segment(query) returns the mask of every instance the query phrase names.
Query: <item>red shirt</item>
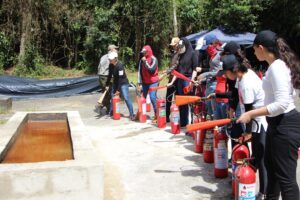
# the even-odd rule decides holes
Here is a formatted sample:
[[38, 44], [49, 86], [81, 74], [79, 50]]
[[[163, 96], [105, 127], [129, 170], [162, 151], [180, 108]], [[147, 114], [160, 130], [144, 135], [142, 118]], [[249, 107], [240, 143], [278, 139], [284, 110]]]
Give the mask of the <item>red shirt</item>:
[[[216, 86], [215, 93], [222, 93], [226, 92], [227, 88], [226, 87], [226, 81], [227, 83], [225, 76], [223, 75], [221, 76], [216, 76], [217, 83]], [[228, 103], [228, 99], [226, 98], [216, 98], [216, 102], [223, 103]]]

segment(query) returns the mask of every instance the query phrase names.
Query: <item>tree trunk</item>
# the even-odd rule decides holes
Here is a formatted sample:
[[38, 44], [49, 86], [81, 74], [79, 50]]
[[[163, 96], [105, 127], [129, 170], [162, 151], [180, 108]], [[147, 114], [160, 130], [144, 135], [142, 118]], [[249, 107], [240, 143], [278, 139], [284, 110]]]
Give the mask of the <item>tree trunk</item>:
[[27, 45], [30, 40], [31, 33], [31, 29], [32, 15], [31, 11], [32, 11], [31, 7], [32, 5], [32, 1], [30, 0], [22, 0], [20, 6], [21, 6], [22, 18], [22, 25], [21, 32], [22, 30], [20, 44], [19, 60], [19, 64], [22, 64], [22, 61], [25, 54], [26, 48]]
[[177, 38], [178, 34], [178, 25], [177, 21], [176, 6], [176, 0], [173, 0], [173, 22], [174, 32], [174, 36], [176, 36]]
[[141, 29], [141, 24], [139, 18], [138, 20], [138, 16], [136, 16], [135, 31], [135, 50], [136, 54], [135, 57], [135, 61], [138, 62], [139, 60], [139, 54], [140, 56], [139, 52], [141, 51], [141, 42], [142, 38]]

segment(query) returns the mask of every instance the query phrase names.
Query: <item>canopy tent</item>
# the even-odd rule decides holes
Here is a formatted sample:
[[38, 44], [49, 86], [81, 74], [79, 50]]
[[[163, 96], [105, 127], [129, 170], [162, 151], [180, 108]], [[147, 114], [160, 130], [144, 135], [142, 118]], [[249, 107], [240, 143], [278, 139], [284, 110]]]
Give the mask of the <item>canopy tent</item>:
[[56, 97], [69, 96], [79, 94], [88, 93], [99, 90], [99, 85], [98, 76], [91, 76], [75, 78], [58, 79], [48, 80], [39, 80], [35, 79], [18, 77], [10, 76], [0, 76], [0, 95], [10, 96], [14, 99], [35, 98]]
[[248, 45], [253, 44], [254, 39], [256, 35], [256, 34], [248, 32], [240, 33], [234, 33], [230, 34], [226, 33], [221, 29], [219, 28], [217, 28], [211, 31], [202, 31], [198, 33], [192, 34], [186, 37], [194, 46], [199, 38], [204, 37], [206, 36], [204, 35], [213, 34], [223, 43], [226, 43], [230, 41], [234, 41], [238, 43], [240, 45]]

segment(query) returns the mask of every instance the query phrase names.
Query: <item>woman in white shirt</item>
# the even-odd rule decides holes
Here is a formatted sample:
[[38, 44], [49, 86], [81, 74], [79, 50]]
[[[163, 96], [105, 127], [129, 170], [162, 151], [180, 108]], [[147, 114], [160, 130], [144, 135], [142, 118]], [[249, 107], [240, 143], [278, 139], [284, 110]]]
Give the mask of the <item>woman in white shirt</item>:
[[[227, 55], [222, 58], [223, 66], [223, 72], [225, 73], [226, 77], [232, 80], [237, 80], [236, 85], [239, 95], [239, 101], [242, 113], [255, 109], [260, 108], [264, 106], [264, 99], [265, 95], [264, 91], [262, 87], [262, 82], [260, 78], [250, 69], [251, 67], [249, 63], [244, 60], [233, 55]], [[265, 199], [266, 194], [267, 190], [267, 173], [265, 165], [265, 150], [266, 136], [267, 124], [266, 120], [264, 116], [259, 116], [255, 118], [256, 124], [251, 121], [246, 124], [246, 129], [241, 140], [249, 140], [251, 137], [252, 145], [252, 156], [254, 159], [251, 163], [259, 170], [259, 181], [260, 185], [259, 194], [257, 199]]]
[[268, 62], [269, 67], [263, 80], [263, 88], [265, 92], [265, 98], [264, 105], [266, 106], [245, 113], [239, 118], [238, 122], [243, 123], [247, 123], [253, 118], [260, 116], [267, 116], [268, 127], [267, 131], [266, 148], [266, 164], [268, 175], [267, 199], [278, 199], [281, 191], [282, 199], [287, 200], [299, 200], [299, 188], [296, 179], [296, 174], [298, 155], [297, 153], [300, 146], [300, 114], [295, 108], [293, 97], [294, 92], [294, 88], [300, 89], [300, 64], [298, 59], [283, 39], [278, 37], [273, 31], [261, 31], [255, 38], [253, 47], [258, 60]]

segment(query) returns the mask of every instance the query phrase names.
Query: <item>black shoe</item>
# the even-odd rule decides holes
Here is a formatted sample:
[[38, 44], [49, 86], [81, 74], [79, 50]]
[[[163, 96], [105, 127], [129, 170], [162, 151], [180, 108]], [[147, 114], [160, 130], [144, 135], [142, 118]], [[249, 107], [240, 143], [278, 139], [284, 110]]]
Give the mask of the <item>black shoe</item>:
[[136, 121], [135, 117], [136, 119], [136, 117], [137, 116], [133, 115], [131, 116], [130, 117], [131, 122], [132, 121]]
[[193, 136], [192, 133], [186, 132], [185, 135], [191, 137]]

